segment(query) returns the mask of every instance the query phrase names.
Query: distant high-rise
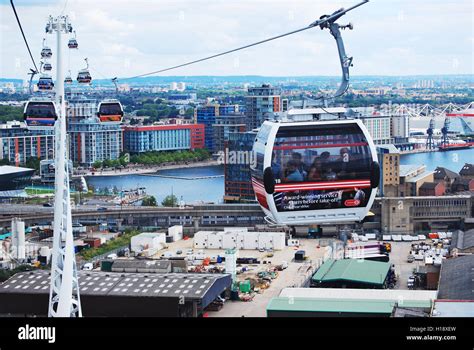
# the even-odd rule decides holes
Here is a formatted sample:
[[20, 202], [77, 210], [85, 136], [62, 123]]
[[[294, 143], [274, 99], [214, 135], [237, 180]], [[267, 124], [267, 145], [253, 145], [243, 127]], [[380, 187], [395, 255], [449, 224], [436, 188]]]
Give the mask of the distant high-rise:
[[394, 140], [395, 144], [402, 143], [407, 143], [409, 138], [410, 128], [410, 119], [408, 115], [399, 115], [391, 117], [391, 135]]
[[393, 144], [378, 146], [377, 149], [378, 160], [380, 165], [380, 177], [381, 175], [378, 195], [382, 196], [395, 197], [399, 195], [400, 173], [400, 152]]
[[0, 125], [0, 160], [6, 160], [12, 164], [18, 165], [23, 164], [30, 158], [39, 159], [54, 159], [54, 130], [28, 130], [23, 122], [13, 121], [8, 121], [7, 123]]
[[281, 97], [281, 89], [264, 83], [261, 87], [252, 87], [248, 89], [248, 94], [246, 97], [246, 117], [247, 130], [251, 130], [260, 127], [264, 120], [271, 116], [275, 112], [279, 112], [282, 110]]
[[252, 186], [250, 169], [251, 163], [255, 161], [252, 155], [253, 144], [256, 136], [256, 131], [250, 131], [248, 132], [237, 132], [229, 133], [229, 137], [225, 145], [225, 158], [224, 162], [225, 184], [225, 191], [224, 202], [244, 202], [255, 201], [255, 195]]
[[245, 115], [241, 113], [235, 113], [233, 114], [217, 116], [216, 119], [215, 124], [213, 124], [213, 152], [216, 153], [220, 151], [224, 151], [226, 142], [229, 138], [229, 134], [233, 132], [246, 132]]
[[95, 161], [113, 160], [118, 159], [122, 150], [122, 132], [120, 124], [111, 124], [101, 123], [96, 115], [97, 105], [97, 100], [80, 97], [76, 98], [72, 97], [68, 100], [67, 109], [67, 128], [69, 136], [69, 155], [71, 160], [75, 163], [91, 166]]
[[212, 104], [195, 108], [194, 114], [195, 112], [195, 121], [200, 124], [204, 124], [205, 130], [205, 146], [211, 153], [214, 149], [214, 135], [213, 126], [216, 122], [216, 117], [223, 115], [228, 115], [240, 112], [239, 111], [239, 105], [227, 105]]
[[127, 126], [123, 128], [124, 148], [127, 152], [136, 153], [155, 151], [165, 151], [192, 150], [204, 148], [204, 126], [200, 124], [165, 124], [161, 125], [135, 126]]

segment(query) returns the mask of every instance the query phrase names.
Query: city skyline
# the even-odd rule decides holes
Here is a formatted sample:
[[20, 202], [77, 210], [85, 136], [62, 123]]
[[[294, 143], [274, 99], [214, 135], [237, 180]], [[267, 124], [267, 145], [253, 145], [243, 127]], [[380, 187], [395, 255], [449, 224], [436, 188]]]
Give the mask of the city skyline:
[[[122, 1], [96, 3], [84, 7], [84, 1], [44, 1], [39, 5], [35, 2], [18, 0], [15, 4], [37, 64], [43, 36], [43, 23], [49, 14], [63, 13], [70, 15], [74, 22], [80, 50], [71, 53], [69, 65], [73, 75], [84, 65], [83, 58], [88, 56], [92, 71], [96, 78], [125, 77], [143, 73], [195, 59], [243, 45], [307, 25], [323, 14], [332, 12], [341, 7], [350, 7], [356, 1], [318, 2], [299, 1], [295, 3], [274, 2], [260, 1], [255, 2], [243, 1], [228, 3], [214, 1], [204, 6], [202, 1], [189, 1], [151, 3], [139, 0], [138, 6], [131, 6]], [[472, 31], [473, 21], [471, 17], [472, 5], [470, 1], [448, 2], [430, 1], [434, 6], [403, 1], [372, 1], [361, 10], [357, 9], [347, 15], [341, 23], [353, 22], [356, 30], [343, 32], [348, 54], [354, 57], [353, 76], [374, 75], [416, 75], [473, 74], [472, 55], [473, 35]], [[173, 75], [190, 76], [208, 75], [313, 76], [337, 76], [339, 72], [336, 44], [331, 36], [315, 28], [311, 30], [243, 51], [173, 71]], [[0, 77], [25, 79], [31, 64], [8, 1], [0, 1], [2, 17], [2, 52]], [[54, 47], [54, 38], [48, 37], [49, 44]], [[270, 61], [267, 57], [279, 57]], [[256, 35], [255, 28], [261, 28]]]

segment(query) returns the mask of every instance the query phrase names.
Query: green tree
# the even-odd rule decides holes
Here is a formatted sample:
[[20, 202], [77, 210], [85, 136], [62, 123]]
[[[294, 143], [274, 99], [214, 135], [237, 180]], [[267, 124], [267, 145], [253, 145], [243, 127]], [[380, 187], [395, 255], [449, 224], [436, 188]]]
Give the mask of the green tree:
[[19, 121], [23, 120], [23, 108], [21, 107], [4, 105], [0, 105], [0, 123], [4, 123], [7, 121], [11, 121], [15, 120]]
[[98, 160], [96, 161], [92, 164], [93, 168], [97, 169], [102, 168], [102, 162]]
[[147, 196], [143, 199], [142, 204], [142, 206], [157, 206], [157, 202], [155, 197], [153, 196]]
[[162, 202], [162, 205], [166, 207], [172, 207], [177, 206], [178, 202], [178, 198], [174, 195], [169, 195], [165, 197]]
[[31, 157], [27, 159], [25, 163], [25, 167], [29, 168], [34, 169], [37, 171], [41, 170], [40, 169], [40, 159], [32, 157]]

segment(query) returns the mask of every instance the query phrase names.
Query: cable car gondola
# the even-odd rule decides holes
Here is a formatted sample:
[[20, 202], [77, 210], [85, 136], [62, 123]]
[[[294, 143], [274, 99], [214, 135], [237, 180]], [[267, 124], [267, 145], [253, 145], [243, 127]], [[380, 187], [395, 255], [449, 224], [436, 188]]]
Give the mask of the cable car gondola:
[[46, 71], [51, 71], [52, 69], [52, 65], [49, 63], [44, 63], [43, 66], [43, 70]]
[[41, 51], [41, 58], [51, 58], [52, 56], [52, 51], [49, 47], [45, 46], [45, 40], [47, 39], [43, 39], [43, 47]]
[[70, 39], [69, 38], [68, 47], [70, 49], [77, 49], [78, 47], [78, 43], [76, 39], [76, 34], [74, 30], [74, 37]]
[[89, 67], [87, 58], [85, 58], [86, 64], [86, 68], [84, 69], [82, 69], [78, 72], [77, 81], [82, 84], [88, 84], [91, 82], [92, 78], [89, 71], [88, 67]]
[[37, 84], [38, 89], [42, 91], [49, 91], [53, 89], [54, 88], [54, 84], [52, 79], [51, 76], [47, 75], [41, 75]]
[[117, 100], [103, 100], [99, 105], [97, 111], [97, 115], [101, 123], [121, 123], [123, 118], [123, 109], [121, 103]]
[[57, 119], [57, 113], [55, 105], [51, 100], [43, 99], [37, 100], [31, 100], [26, 103], [24, 110], [24, 120], [29, 130], [47, 130], [53, 128]]
[[258, 132], [253, 150], [256, 161], [255, 166], [251, 166], [252, 183], [257, 200], [267, 216], [267, 220], [277, 224], [295, 225], [331, 223], [355, 222], [363, 220], [373, 203], [378, 185], [380, 173], [375, 146], [366, 128], [360, 120], [346, 120], [295, 122], [283, 122], [265, 121]]
[[71, 72], [69, 71], [67, 76], [65, 77], [64, 82], [66, 84], [72, 84], [73, 82], [73, 81], [71, 77]]
[[89, 69], [83, 69], [78, 72], [77, 81], [82, 84], [88, 84], [90, 83], [92, 79], [89, 71], [87, 70]]

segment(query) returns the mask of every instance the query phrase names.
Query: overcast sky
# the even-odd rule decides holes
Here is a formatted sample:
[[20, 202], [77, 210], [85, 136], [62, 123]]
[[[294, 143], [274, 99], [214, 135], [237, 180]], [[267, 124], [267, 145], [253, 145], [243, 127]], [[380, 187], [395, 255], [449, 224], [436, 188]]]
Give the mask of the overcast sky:
[[[325, 14], [342, 7], [348, 7], [359, 1], [309, 0], [136, 0], [16, 0], [15, 4], [33, 53], [38, 64], [46, 20], [49, 14], [67, 13], [77, 34], [79, 50], [66, 50], [66, 67], [70, 68], [73, 75], [84, 65], [83, 58], [88, 56], [94, 77], [98, 78], [130, 76], [156, 70], [226, 50], [305, 26]], [[352, 75], [474, 74], [474, 29], [472, 0], [372, 0], [367, 4], [358, 8], [341, 19], [339, 23], [354, 22], [355, 30], [343, 32], [347, 53], [354, 57]], [[328, 32], [317, 28], [206, 62], [168, 72], [164, 75], [261, 75], [272, 76], [339, 75], [339, 64], [335, 42]], [[0, 22], [1, 34], [0, 77], [26, 79], [28, 69], [32, 66], [8, 0], [0, 0]], [[47, 35], [48, 44], [54, 49], [55, 37]]]

